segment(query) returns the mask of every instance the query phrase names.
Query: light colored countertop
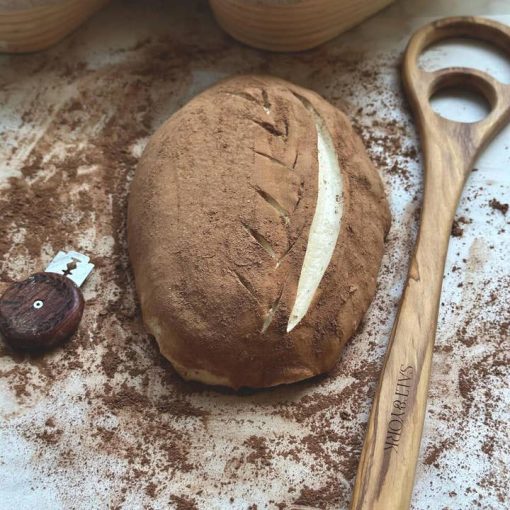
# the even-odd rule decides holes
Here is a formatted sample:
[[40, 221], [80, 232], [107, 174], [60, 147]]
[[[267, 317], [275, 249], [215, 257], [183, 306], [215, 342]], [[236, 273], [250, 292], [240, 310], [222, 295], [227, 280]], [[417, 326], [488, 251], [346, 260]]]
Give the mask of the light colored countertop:
[[[90, 254], [97, 267], [83, 288], [88, 305], [78, 334], [66, 347], [40, 358], [19, 357], [0, 347], [0, 510], [137, 508], [164, 509], [347, 509], [371, 400], [403, 284], [417, 226], [422, 182], [419, 142], [400, 85], [398, 64], [411, 32], [434, 17], [453, 14], [484, 14], [510, 24], [509, 1], [402, 1], [319, 49], [296, 55], [271, 54], [243, 47], [219, 31], [204, 1], [174, 1], [114, 2], [66, 40], [42, 55], [0, 56], [0, 280], [18, 279], [43, 268], [57, 250], [73, 248]], [[333, 373], [316, 380], [266, 391], [238, 395], [182, 382], [158, 353], [155, 343], [143, 330], [126, 254], [125, 229], [126, 197], [136, 162], [150, 134], [173, 112], [200, 91], [225, 76], [251, 72], [275, 74], [317, 91], [350, 115], [380, 171], [391, 203], [393, 223], [374, 301], [358, 334], [351, 340]], [[470, 178], [457, 213], [462, 234], [452, 238], [446, 268], [426, 423], [412, 506], [414, 510], [506, 509], [509, 491], [510, 350], [508, 329], [510, 218], [489, 204], [510, 203], [510, 131], [508, 127], [483, 154]], [[466, 60], [510, 83], [510, 65], [500, 56], [470, 45], [468, 57], [455, 43], [428, 52], [423, 63], [428, 67]], [[463, 116], [470, 111], [443, 97], [437, 106]]]

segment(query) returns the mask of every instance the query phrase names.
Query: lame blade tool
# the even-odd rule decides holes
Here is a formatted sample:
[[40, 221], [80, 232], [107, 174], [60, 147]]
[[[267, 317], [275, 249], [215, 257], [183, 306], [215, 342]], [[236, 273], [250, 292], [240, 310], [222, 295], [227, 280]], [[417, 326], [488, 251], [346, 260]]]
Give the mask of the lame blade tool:
[[61, 344], [74, 334], [81, 320], [84, 307], [84, 300], [80, 287], [91, 272], [94, 267], [88, 256], [74, 251], [59, 251], [44, 271], [36, 273], [22, 281], [11, 284], [0, 298], [0, 332], [6, 342], [15, 349], [41, 351]]

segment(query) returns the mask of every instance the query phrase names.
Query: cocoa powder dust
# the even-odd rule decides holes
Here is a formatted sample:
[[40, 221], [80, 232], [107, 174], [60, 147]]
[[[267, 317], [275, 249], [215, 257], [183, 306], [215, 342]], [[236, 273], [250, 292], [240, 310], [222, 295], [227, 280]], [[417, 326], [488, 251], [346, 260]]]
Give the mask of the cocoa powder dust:
[[[0, 490], [19, 491], [19, 480], [24, 480], [23, 496], [32, 508], [44, 500], [52, 507], [89, 508], [91, 503], [108, 508], [239, 509], [253, 508], [290, 509], [295, 505], [326, 510], [348, 508], [369, 409], [414, 242], [421, 201], [421, 171], [418, 139], [398, 81], [400, 57], [408, 32], [403, 32], [385, 49], [356, 30], [316, 50], [293, 55], [272, 54], [246, 48], [224, 35], [216, 26], [204, 1], [184, 2], [115, 2], [57, 47], [39, 54], [0, 58], [0, 102], [3, 112], [0, 124], [0, 281], [14, 281], [42, 269], [59, 249], [74, 249], [90, 255], [97, 267], [83, 287], [87, 307], [78, 332], [67, 345], [44, 356], [19, 355], [0, 343], [1, 418], [0, 423]], [[126, 209], [130, 180], [147, 139], [160, 124], [193, 96], [221, 78], [240, 73], [274, 74], [316, 91], [349, 115], [384, 181], [395, 220], [387, 242], [375, 300], [333, 372], [311, 381], [265, 391], [232, 392], [184, 382], [176, 375], [142, 325], [126, 248]], [[506, 388], [509, 378], [509, 280], [505, 268], [508, 221], [502, 189], [488, 183], [481, 167], [474, 175], [459, 209], [461, 235], [453, 238], [446, 270], [422, 458], [418, 471], [413, 508], [503, 508], [509, 481], [503, 460], [507, 450]], [[410, 30], [405, 23], [394, 30]]]

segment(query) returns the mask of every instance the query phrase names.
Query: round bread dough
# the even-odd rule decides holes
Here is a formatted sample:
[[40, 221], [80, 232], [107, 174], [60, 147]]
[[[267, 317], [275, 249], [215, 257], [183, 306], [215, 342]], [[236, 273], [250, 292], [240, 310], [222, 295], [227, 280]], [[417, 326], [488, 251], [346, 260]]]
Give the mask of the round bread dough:
[[150, 140], [139, 163], [131, 188], [128, 216], [128, 240], [130, 257], [146, 327], [156, 338], [162, 353], [184, 378], [233, 387], [265, 387], [302, 380], [332, 369], [343, 346], [358, 326], [374, 294], [386, 234], [390, 225], [390, 214], [380, 178], [346, 116], [314, 92], [270, 76], [238, 76], [222, 82], [197, 96], [162, 125]]

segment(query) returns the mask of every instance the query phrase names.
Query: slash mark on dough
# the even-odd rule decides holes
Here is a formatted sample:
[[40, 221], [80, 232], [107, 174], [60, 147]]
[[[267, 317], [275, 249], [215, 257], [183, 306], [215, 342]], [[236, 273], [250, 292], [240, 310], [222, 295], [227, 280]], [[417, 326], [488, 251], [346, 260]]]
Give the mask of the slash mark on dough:
[[296, 238], [289, 246], [282, 256], [279, 259], [275, 267], [276, 268], [278, 268], [287, 255], [291, 252], [294, 247], [296, 243], [302, 235], [305, 229], [305, 227], [303, 227], [303, 228], [300, 232]]
[[235, 276], [238, 281], [258, 303], [258, 299], [257, 299], [255, 290], [249, 281], [238, 272], [238, 271], [234, 270], [230, 270]]
[[272, 258], [277, 260], [277, 256], [269, 241], [265, 237], [244, 223], [242, 223], [243, 226], [251, 236], [268, 254]]
[[277, 298], [273, 303], [268, 311], [262, 327], [261, 332], [263, 334], [266, 332], [270, 325], [279, 307], [281, 299], [283, 294], [284, 286], [282, 286], [282, 287], [279, 294]]
[[281, 204], [271, 195], [255, 185], [254, 189], [262, 199], [264, 199], [268, 204], [274, 208], [277, 212], [284, 220], [287, 225], [289, 222], [289, 214]]
[[256, 119], [250, 118], [249, 120], [258, 125], [264, 129], [272, 135], [280, 137], [284, 137], [285, 133], [281, 131], [275, 126], [269, 122], [265, 121], [261, 121]]
[[292, 308], [287, 326], [287, 332], [292, 331], [300, 322], [307, 312], [313, 300], [314, 296], [331, 261], [338, 239], [343, 210], [343, 182], [337, 153], [333, 139], [325, 121], [320, 114], [306, 98], [296, 93], [292, 92], [314, 119], [316, 129], [318, 157], [318, 192], [316, 206], [309, 233], [294, 304]]
[[269, 99], [267, 91], [264, 89], [262, 89], [263, 107], [264, 111], [268, 114], [269, 114], [271, 109], [271, 105]]
[[252, 149], [253, 152], [258, 155], [262, 157], [266, 158], [290, 171], [293, 170], [283, 162], [276, 158], [266, 153], [255, 150], [257, 149]]
[[237, 97], [241, 98], [254, 103], [258, 105], [260, 105], [259, 100], [258, 102], [257, 98], [246, 92], [225, 92], [226, 95]]

